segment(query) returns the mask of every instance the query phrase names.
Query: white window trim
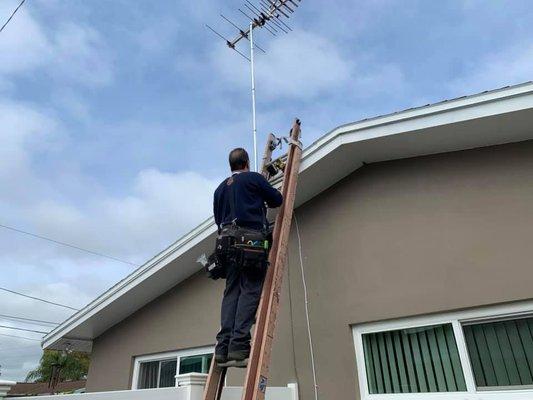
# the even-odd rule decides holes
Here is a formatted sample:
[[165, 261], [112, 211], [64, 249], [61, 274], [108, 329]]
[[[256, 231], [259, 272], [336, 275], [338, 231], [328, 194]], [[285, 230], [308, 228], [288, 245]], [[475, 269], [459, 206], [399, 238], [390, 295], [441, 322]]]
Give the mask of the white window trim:
[[[177, 360], [177, 371], [179, 372], [180, 361], [182, 357], [201, 355], [210, 353], [214, 353], [214, 346], [203, 346], [205, 347], [200, 347], [188, 349], [172, 351], [171, 352], [159, 353], [139, 356], [135, 356], [131, 388], [133, 390], [138, 390], [138, 383], [140, 368], [140, 364], [144, 362], [172, 360]], [[158, 382], [159, 378], [160, 371], [158, 371]]]
[[[449, 400], [531, 400], [533, 396], [533, 389], [485, 390], [476, 388], [475, 382], [462, 327], [463, 324], [509, 318], [523, 317], [533, 315], [533, 300], [482, 307], [474, 309], [411, 317], [361, 324], [352, 326], [357, 365], [357, 370], [361, 400], [431, 400], [436, 399]], [[362, 336], [364, 334], [426, 326], [438, 325], [452, 323], [467, 389], [466, 392], [413, 393], [391, 394], [370, 394], [368, 388]]]

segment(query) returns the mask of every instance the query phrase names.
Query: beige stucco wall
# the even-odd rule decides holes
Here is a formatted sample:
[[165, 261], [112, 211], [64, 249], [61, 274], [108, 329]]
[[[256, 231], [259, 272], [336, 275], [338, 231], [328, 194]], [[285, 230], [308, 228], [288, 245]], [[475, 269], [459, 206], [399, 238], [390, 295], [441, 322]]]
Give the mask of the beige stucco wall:
[[[528, 298], [533, 297], [533, 245], [533, 141], [508, 145], [367, 165], [296, 211], [301, 233], [303, 256], [310, 299], [310, 317], [314, 341], [320, 396], [325, 399], [357, 399], [358, 393], [354, 352], [350, 324]], [[218, 303], [222, 289], [221, 282], [214, 283], [196, 275], [96, 339], [88, 383], [88, 390], [124, 389], [130, 385], [132, 355], [210, 344], [217, 327]], [[279, 386], [298, 378], [302, 400], [313, 399], [299, 260], [293, 228], [291, 242], [288, 277], [282, 296], [283, 309], [274, 349], [271, 384]], [[229, 384], [238, 384], [240, 376], [232, 375]]]

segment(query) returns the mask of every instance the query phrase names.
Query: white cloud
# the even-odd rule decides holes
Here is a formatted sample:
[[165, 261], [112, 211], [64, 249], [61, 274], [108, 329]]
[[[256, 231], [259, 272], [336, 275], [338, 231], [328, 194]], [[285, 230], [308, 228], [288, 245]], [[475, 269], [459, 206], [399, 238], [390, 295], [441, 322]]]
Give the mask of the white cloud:
[[15, 200], [20, 203], [25, 201], [28, 189], [37, 190], [40, 185], [31, 170], [31, 152], [37, 152], [54, 145], [59, 138], [56, 121], [51, 117], [29, 105], [17, 102], [2, 101], [0, 105], [0, 151], [0, 184], [2, 188], [0, 196], [0, 206], [3, 200], [9, 202]]
[[[20, 10], [11, 24], [3, 31], [0, 40], [0, 54], [9, 55], [2, 58], [0, 65], [0, 80], [5, 81], [8, 77], [24, 76], [30, 74], [43, 73], [65, 83], [74, 83], [86, 86], [101, 86], [109, 84], [113, 77], [113, 64], [106, 45], [100, 34], [90, 27], [76, 24], [71, 22], [62, 24], [53, 28], [45, 28], [33, 14], [31, 8], [25, 7]], [[9, 15], [17, 4], [13, 1], [0, 3], [0, 15]], [[6, 87], [6, 82], [1, 85]]]
[[165, 173], [155, 169], [139, 171], [130, 195], [123, 197], [108, 196], [89, 198], [84, 206], [46, 200], [38, 203], [28, 210], [28, 219], [38, 231], [57, 238], [66, 238], [73, 243], [77, 243], [94, 250], [138, 261], [146, 259], [210, 215], [211, 209], [211, 195], [218, 182], [204, 177], [194, 172]]
[[51, 129], [54, 122], [42, 114], [32, 109], [16, 103], [0, 103], [0, 140], [2, 144], [0, 147], [0, 173], [9, 174], [13, 172], [12, 168], [19, 168], [26, 165], [28, 161], [28, 155], [25, 149], [32, 143], [37, 142], [40, 137]]
[[451, 90], [457, 94], [474, 93], [493, 88], [526, 82], [533, 79], [533, 44], [529, 43], [523, 43], [523, 44], [512, 46], [496, 53], [490, 54], [478, 60], [473, 60], [468, 63], [468, 72], [463, 76], [457, 79], [450, 84]]
[[164, 52], [169, 48], [174, 48], [177, 38], [180, 25], [179, 19], [168, 17], [158, 20], [157, 23], [151, 23], [139, 32], [137, 39], [139, 45], [142, 52], [150, 54]]
[[[1, 223], [5, 223], [103, 253], [141, 264], [211, 214], [211, 195], [219, 181], [191, 171], [164, 172], [154, 168], [149, 168], [139, 171], [131, 186], [123, 191], [124, 195], [112, 194], [100, 187], [90, 186], [91, 178], [75, 169], [64, 176], [61, 171], [43, 178], [36, 164], [38, 156], [43, 150], [47, 154], [69, 138], [62, 135], [63, 128], [52, 113], [29, 104], [3, 101], [0, 105], [0, 195]], [[106, 288], [132, 271], [133, 267], [5, 230], [0, 228], [0, 279], [2, 285], [28, 294], [77, 307], [83, 306]], [[0, 336], [0, 364], [5, 378], [21, 379], [37, 363], [40, 353], [39, 345], [26, 347], [26, 340]], [[0, 291], [0, 305], [12, 315], [57, 321], [63, 321], [72, 311], [42, 304]], [[73, 200], [68, 194], [74, 187], [79, 198]], [[14, 333], [1, 328], [0, 333]], [[27, 333], [28, 337], [40, 336]]]
[[[348, 81], [353, 67], [349, 61], [344, 59], [336, 48], [334, 44], [315, 34], [303, 31], [293, 31], [289, 36], [273, 39], [267, 47], [265, 55], [258, 53], [256, 65], [256, 77], [258, 89], [262, 95], [273, 97], [313, 97], [326, 90], [331, 90], [337, 88]], [[249, 85], [249, 69], [248, 62], [226, 48], [222, 46], [217, 46], [213, 56], [214, 67], [228, 80], [230, 84], [242, 87]]]
[[89, 27], [69, 23], [61, 26], [54, 33], [52, 41], [53, 57], [50, 67], [56, 79], [65, 79], [69, 81], [88, 86], [101, 86], [109, 84], [113, 79], [112, 63], [107, 49], [99, 33], [93, 29]]
[[16, 377], [20, 380], [24, 379], [28, 372], [36, 367], [41, 354], [40, 344], [36, 341], [13, 338], [13, 337], [0, 336], [0, 344], [4, 345], [0, 348], [1, 378]]
[[[271, 40], [264, 54], [257, 52], [256, 73], [257, 94], [271, 99], [296, 98], [302, 100], [312, 100], [321, 95], [347, 91], [351, 97], [364, 97], [378, 92], [385, 87], [396, 89], [403, 86], [404, 80], [403, 74], [398, 66], [391, 64], [378, 64], [370, 63], [371, 56], [367, 54], [359, 54], [348, 56], [341, 51], [337, 44], [317, 34], [300, 30], [295, 30], [288, 35]], [[248, 62], [223, 46], [217, 46], [211, 56], [212, 68], [220, 74], [227, 86], [242, 89], [249, 87], [250, 83]], [[369, 69], [366, 65], [373, 65]]]
[[51, 101], [60, 109], [64, 111], [79, 121], [89, 121], [90, 113], [90, 107], [86, 100], [79, 94], [75, 91], [69, 88], [58, 88], [58, 90], [53, 91], [51, 94]]
[[[63, 133], [63, 128], [53, 115], [30, 105], [17, 102], [0, 102], [0, 188], [0, 210], [4, 211], [2, 223], [14, 223], [23, 228], [98, 251], [133, 259], [139, 262], [149, 257], [177, 238], [182, 233], [210, 215], [212, 206], [211, 195], [219, 181], [191, 171], [163, 172], [152, 167], [139, 171], [131, 186], [125, 190], [126, 196], [113, 195], [98, 185], [75, 166], [68, 171], [59, 170], [52, 175], [42, 175], [35, 164], [39, 153], [49, 154], [71, 139]], [[46, 257], [63, 253], [61, 248], [54, 248], [56, 253], [47, 248]], [[73, 192], [77, 195], [75, 199], [68, 195]], [[68, 256], [77, 257], [71, 251]], [[33, 250], [39, 253], [38, 247]]]

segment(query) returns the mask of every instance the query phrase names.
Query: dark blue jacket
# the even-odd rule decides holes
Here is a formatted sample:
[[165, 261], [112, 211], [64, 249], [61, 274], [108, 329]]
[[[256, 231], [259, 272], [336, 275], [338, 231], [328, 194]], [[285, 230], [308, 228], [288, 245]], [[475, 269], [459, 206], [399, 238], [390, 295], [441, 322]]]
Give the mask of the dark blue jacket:
[[[281, 193], [270, 185], [270, 184], [261, 174], [254, 172], [242, 172], [233, 174], [232, 176], [224, 180], [215, 191], [213, 207], [216, 225], [220, 228], [222, 224], [231, 224], [235, 219], [238, 226], [261, 230], [263, 227], [266, 216], [265, 202], [271, 208], [279, 207], [282, 203], [283, 199]], [[231, 201], [234, 196], [234, 213], [232, 212]]]

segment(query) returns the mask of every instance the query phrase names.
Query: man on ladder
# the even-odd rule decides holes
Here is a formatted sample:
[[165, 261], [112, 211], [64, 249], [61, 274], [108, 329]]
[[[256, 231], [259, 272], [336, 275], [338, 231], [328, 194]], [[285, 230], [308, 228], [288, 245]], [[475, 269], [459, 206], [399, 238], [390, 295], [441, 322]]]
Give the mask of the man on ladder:
[[266, 205], [271, 208], [279, 207], [283, 200], [281, 193], [270, 185], [264, 176], [249, 169], [249, 158], [245, 149], [239, 148], [230, 151], [229, 160], [232, 175], [221, 183], [214, 193], [214, 215], [218, 230], [215, 252], [215, 270], [211, 271], [213, 279], [226, 278], [226, 285], [221, 310], [221, 329], [217, 336], [217, 344], [215, 350], [215, 360], [219, 367], [246, 367], [250, 353], [251, 328], [254, 322], [268, 265], [268, 251], [271, 243], [268, 239], [269, 225], [266, 216]]

